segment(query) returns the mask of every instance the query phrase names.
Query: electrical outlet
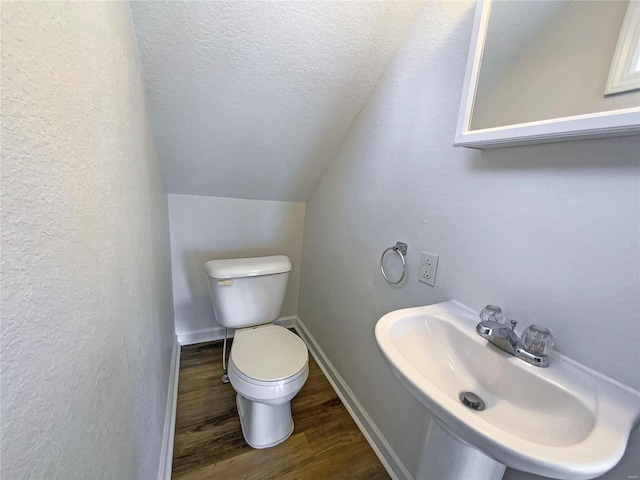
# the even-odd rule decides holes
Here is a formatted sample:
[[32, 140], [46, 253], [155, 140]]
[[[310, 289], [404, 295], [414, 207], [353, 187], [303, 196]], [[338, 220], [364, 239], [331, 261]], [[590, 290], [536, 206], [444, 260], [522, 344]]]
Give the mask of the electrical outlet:
[[421, 254], [419, 274], [419, 281], [427, 284], [431, 286], [435, 286], [435, 279], [437, 271], [438, 259], [439, 259], [438, 255], [432, 254], [428, 252], [423, 251]]

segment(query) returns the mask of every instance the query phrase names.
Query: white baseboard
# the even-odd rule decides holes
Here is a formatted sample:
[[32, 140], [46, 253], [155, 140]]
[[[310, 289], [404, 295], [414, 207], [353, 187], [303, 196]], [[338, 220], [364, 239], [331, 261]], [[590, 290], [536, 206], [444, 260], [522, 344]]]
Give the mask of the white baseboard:
[[295, 315], [291, 316], [280, 317], [272, 323], [288, 328], [295, 328], [297, 323], [298, 317]]
[[216, 327], [214, 328], [202, 329], [189, 332], [178, 333], [177, 335], [180, 345], [190, 345], [224, 339], [225, 331], [224, 327]]
[[179, 381], [180, 359], [181, 347], [177, 335], [174, 341], [170, 371], [165, 419], [163, 436], [158, 475], [158, 480], [170, 480], [171, 478], [176, 414], [178, 386]]
[[401, 461], [376, 425], [364, 409], [351, 390], [324, 353], [298, 316], [295, 327], [298, 333], [308, 346], [309, 350], [351, 416], [393, 480], [413, 480], [412, 476]]
[[[224, 327], [212, 327], [212, 328], [197, 330], [189, 332], [178, 333], [178, 342], [182, 345], [188, 345], [213, 341], [224, 339], [225, 331]], [[283, 316], [272, 322], [274, 323], [289, 328], [295, 328], [297, 316]], [[229, 332], [229, 337], [232, 337], [234, 330], [230, 329]]]

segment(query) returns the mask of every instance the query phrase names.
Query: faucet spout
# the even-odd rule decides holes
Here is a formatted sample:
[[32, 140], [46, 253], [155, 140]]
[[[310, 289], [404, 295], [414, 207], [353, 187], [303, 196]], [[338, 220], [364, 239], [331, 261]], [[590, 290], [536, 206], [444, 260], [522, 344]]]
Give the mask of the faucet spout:
[[[510, 321], [511, 325], [510, 327], [497, 321], [485, 319], [486, 317], [481, 314], [481, 320], [476, 326], [476, 331], [479, 335], [498, 348], [526, 362], [539, 367], [546, 367], [550, 364], [548, 357], [545, 353], [545, 344], [535, 346], [528, 337], [521, 339], [515, 331], [517, 321], [513, 320]], [[541, 329], [546, 331], [547, 337], [545, 340], [549, 342], [551, 338], [550, 334], [547, 329]], [[490, 307], [495, 310], [501, 311], [500, 307], [488, 306], [484, 308], [486, 310]], [[527, 328], [527, 332], [533, 328], [540, 330], [540, 327], [533, 325]]]
[[519, 339], [514, 330], [506, 326], [493, 321], [480, 321], [476, 327], [476, 332], [482, 337], [502, 350], [512, 355], [516, 355], [517, 348], [519, 347]]

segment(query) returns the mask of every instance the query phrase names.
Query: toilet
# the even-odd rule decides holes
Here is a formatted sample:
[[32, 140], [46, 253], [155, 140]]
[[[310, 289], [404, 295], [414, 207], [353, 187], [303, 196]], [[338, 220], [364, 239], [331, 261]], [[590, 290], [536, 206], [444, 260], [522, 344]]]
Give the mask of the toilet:
[[271, 323], [280, 316], [292, 263], [286, 255], [264, 257], [215, 260], [206, 262], [205, 267], [208, 277], [209, 289], [216, 319], [224, 327], [236, 329], [229, 359], [228, 372], [229, 380], [236, 393], [236, 402], [244, 438], [251, 447], [259, 449], [271, 447], [283, 442], [292, 434], [294, 426], [291, 411], [290, 402], [300, 390], [308, 377], [308, 351], [304, 342], [288, 329]]

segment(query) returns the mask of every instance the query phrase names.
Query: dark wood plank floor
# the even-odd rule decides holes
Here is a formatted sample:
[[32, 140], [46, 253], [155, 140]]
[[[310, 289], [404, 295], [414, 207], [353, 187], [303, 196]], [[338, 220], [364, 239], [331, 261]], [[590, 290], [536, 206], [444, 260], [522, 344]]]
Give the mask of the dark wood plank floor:
[[292, 436], [278, 446], [261, 450], [252, 449], [244, 441], [235, 403], [235, 393], [231, 385], [221, 383], [222, 342], [182, 347], [172, 477], [179, 480], [220, 479], [266, 480], [271, 479], [324, 479], [389, 479], [389, 476], [311, 356], [309, 378], [301, 391], [292, 401], [292, 413], [295, 427]]

